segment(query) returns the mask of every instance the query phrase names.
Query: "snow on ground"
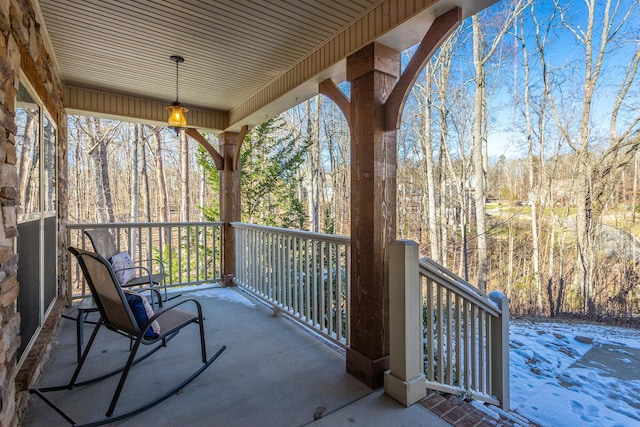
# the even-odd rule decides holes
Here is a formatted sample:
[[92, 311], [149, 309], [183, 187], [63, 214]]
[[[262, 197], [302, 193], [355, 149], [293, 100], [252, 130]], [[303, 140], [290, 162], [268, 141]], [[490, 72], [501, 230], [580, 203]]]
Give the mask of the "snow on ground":
[[626, 328], [583, 324], [537, 322], [522, 320], [512, 320], [510, 327], [511, 410], [543, 426], [598, 426], [640, 426], [640, 331]]
[[255, 307], [255, 304], [233, 288], [226, 288], [219, 285], [210, 285], [203, 290], [203, 284], [195, 287], [176, 288], [175, 292], [188, 292], [188, 298], [214, 298], [220, 300], [241, 304], [251, 308]]

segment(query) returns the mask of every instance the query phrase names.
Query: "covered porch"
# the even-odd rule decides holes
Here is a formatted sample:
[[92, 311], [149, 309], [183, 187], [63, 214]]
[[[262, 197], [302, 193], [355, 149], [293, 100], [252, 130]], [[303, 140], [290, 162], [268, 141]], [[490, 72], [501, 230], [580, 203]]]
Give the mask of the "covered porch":
[[[466, 288], [455, 294], [456, 280], [419, 264], [415, 255], [398, 254], [396, 273], [403, 283], [390, 292], [390, 247], [396, 238], [395, 203], [396, 134], [407, 94], [428, 58], [461, 21], [495, 1], [325, 1], [302, 5], [287, 1], [242, 3], [209, 1], [182, 5], [123, 4], [98, 1], [81, 2], [12, 0], [3, 2], [0, 28], [4, 37], [2, 74], [7, 84], [2, 96], [4, 136], [0, 144], [5, 150], [1, 167], [4, 234], [1, 241], [3, 366], [1, 425], [17, 424], [26, 405], [25, 391], [38, 379], [53, 337], [42, 334], [42, 325], [59, 311], [52, 310], [72, 300], [69, 286], [73, 273], [66, 249], [70, 242], [67, 197], [68, 168], [66, 124], [67, 114], [75, 113], [166, 125], [166, 108], [174, 89], [170, 55], [182, 54], [192, 66], [189, 77], [180, 80], [182, 101], [190, 110], [186, 128], [177, 129], [183, 138], [188, 136], [204, 146], [220, 172], [220, 199], [219, 248], [212, 243], [220, 259], [216, 278], [225, 286], [251, 288], [254, 295], [284, 311], [294, 311], [302, 291], [289, 291], [304, 251], [288, 237], [275, 241], [268, 230], [239, 231], [241, 198], [239, 157], [248, 129], [320, 92], [334, 101], [348, 120], [351, 137], [351, 232], [344, 258], [329, 252], [328, 259], [337, 259], [345, 274], [338, 287], [326, 292], [337, 297], [314, 318], [315, 326], [343, 348], [342, 353], [320, 348], [317, 339], [299, 331], [275, 341], [261, 341], [279, 363], [293, 357], [305, 376], [307, 352], [322, 355], [315, 363], [330, 372], [316, 387], [332, 394], [324, 407], [335, 411], [366, 396], [385, 383], [385, 372], [391, 370], [396, 399], [409, 406], [424, 395], [425, 381], [421, 356], [422, 306], [416, 294], [405, 295], [405, 282], [417, 293], [427, 281], [435, 306], [427, 306], [430, 311], [463, 313], [465, 342], [484, 355], [476, 359], [457, 357], [479, 368], [464, 379], [489, 401], [508, 405], [508, 390], [502, 390], [502, 359], [485, 356], [503, 350], [491, 344], [502, 326], [492, 320], [502, 312], [486, 297]], [[30, 233], [19, 231], [18, 207], [22, 201], [18, 189], [16, 139], [16, 93], [28, 92], [53, 123], [56, 167], [54, 185], [40, 174], [43, 202]], [[275, 387], [266, 402], [288, 415], [288, 407], [278, 406], [277, 386], [286, 389], [279, 376], [288, 369], [268, 370], [259, 386], [252, 377], [214, 399], [218, 385], [197, 394], [222, 403], [221, 413], [240, 402], [264, 404], [263, 396], [254, 402], [249, 391], [271, 383]], [[247, 318], [245, 322], [210, 326], [213, 338], [227, 334], [232, 341], [237, 328], [250, 333], [254, 324], [276, 323], [292, 328], [284, 319], [265, 316], [263, 320]], [[36, 317], [31, 336], [20, 337], [20, 316], [15, 305], [32, 297]], [[438, 354], [463, 332], [463, 324], [427, 323], [428, 330], [440, 329]], [[426, 374], [440, 382], [462, 384], [462, 370], [444, 362]], [[257, 281], [271, 268], [266, 252], [276, 261], [286, 254], [289, 276], [270, 276], [270, 283]], [[315, 402], [311, 398], [291, 418], [292, 424], [305, 423]], [[18, 283], [19, 261], [29, 260], [38, 273]], [[417, 43], [421, 44], [405, 70], [401, 70], [400, 52]], [[243, 347], [254, 345], [249, 336], [237, 341], [238, 361], [229, 360], [231, 371], [243, 358]], [[212, 147], [198, 132], [218, 132], [220, 147]], [[19, 235], [33, 239], [30, 251], [11, 240]], [[36, 295], [17, 296], [30, 280], [35, 283]], [[234, 322], [244, 318], [233, 311], [220, 312]], [[395, 364], [389, 348], [403, 348]], [[350, 85], [348, 95], [337, 87], [345, 79]], [[280, 286], [279, 294], [268, 294], [269, 286]], [[447, 285], [437, 287], [434, 273]], [[409, 324], [411, 340], [402, 338]], [[76, 355], [66, 344], [58, 349]], [[60, 341], [66, 340], [63, 318]], [[245, 353], [258, 361], [260, 352]], [[413, 312], [403, 311], [410, 299]], [[206, 375], [215, 376], [220, 363]], [[406, 342], [410, 342], [411, 354], [406, 356]], [[192, 385], [184, 393], [198, 391]]]
[[[271, 309], [237, 288], [212, 287], [205, 285], [198, 289], [183, 293], [183, 297], [197, 298], [203, 305], [208, 351], [213, 352], [223, 344], [229, 346], [207, 371], [180, 393], [152, 409], [113, 425], [205, 426], [209, 425], [246, 426], [336, 426], [343, 425], [366, 426], [443, 426], [450, 425], [419, 404], [407, 408], [382, 393], [369, 388], [344, 371], [345, 350], [310, 332], [285, 316], [275, 317]], [[135, 368], [124, 391], [115, 416], [155, 393], [188, 375], [198, 362], [197, 327], [185, 329], [164, 348]], [[52, 393], [50, 397], [78, 422], [93, 420], [103, 415], [117, 382], [117, 377], [99, 383], [68, 391]], [[40, 381], [41, 386], [64, 384], [68, 381], [76, 363], [75, 323], [64, 318], [55, 338], [57, 343], [52, 352], [51, 359]], [[119, 366], [127, 356], [128, 339], [102, 330], [86, 371], [89, 376], [105, 372], [110, 368]], [[34, 399], [24, 419], [23, 426], [65, 426], [67, 422], [39, 399]], [[93, 325], [86, 324], [84, 334], [89, 335]]]

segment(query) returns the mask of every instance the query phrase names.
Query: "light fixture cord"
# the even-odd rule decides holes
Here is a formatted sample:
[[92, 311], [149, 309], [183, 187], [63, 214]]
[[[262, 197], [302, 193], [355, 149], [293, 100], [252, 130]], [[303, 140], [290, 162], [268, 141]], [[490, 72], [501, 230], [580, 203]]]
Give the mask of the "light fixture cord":
[[179, 95], [178, 97], [179, 92], [178, 87], [179, 81], [178, 77], [179, 69], [179, 61], [176, 61], [176, 103], [180, 102], [179, 101]]

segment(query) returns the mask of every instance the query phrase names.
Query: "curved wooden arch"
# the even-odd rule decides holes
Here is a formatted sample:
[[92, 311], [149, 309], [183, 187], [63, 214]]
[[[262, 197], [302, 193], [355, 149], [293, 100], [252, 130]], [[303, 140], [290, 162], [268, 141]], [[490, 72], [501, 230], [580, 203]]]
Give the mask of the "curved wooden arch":
[[345, 117], [350, 128], [351, 127], [350, 100], [346, 96], [337, 86], [331, 79], [323, 80], [319, 85], [319, 93], [326, 96], [332, 100], [340, 109]]
[[232, 161], [232, 165], [231, 169], [234, 171], [238, 170], [239, 166], [240, 153], [242, 145], [247, 134], [249, 129], [248, 125], [244, 125], [241, 129], [238, 135], [236, 146], [234, 151]]
[[429, 60], [438, 48], [460, 24], [462, 20], [462, 8], [456, 7], [436, 18], [424, 37], [385, 103], [385, 131], [391, 131], [396, 130], [400, 127], [401, 113], [408, 97], [409, 92], [415, 83], [419, 74]]
[[[212, 158], [217, 170], [223, 170], [225, 159], [200, 133], [196, 128], [186, 128], [185, 133], [196, 141], [205, 148]], [[230, 170], [237, 170], [239, 166], [239, 160], [241, 147], [244, 139], [248, 131], [248, 126], [244, 125], [241, 129], [238, 135], [238, 140], [232, 157], [229, 161], [231, 166]]]
[[204, 138], [196, 128], [187, 128], [185, 131], [186, 134], [196, 141], [205, 148], [212, 158], [217, 170], [222, 170], [224, 166], [224, 160], [220, 153]]

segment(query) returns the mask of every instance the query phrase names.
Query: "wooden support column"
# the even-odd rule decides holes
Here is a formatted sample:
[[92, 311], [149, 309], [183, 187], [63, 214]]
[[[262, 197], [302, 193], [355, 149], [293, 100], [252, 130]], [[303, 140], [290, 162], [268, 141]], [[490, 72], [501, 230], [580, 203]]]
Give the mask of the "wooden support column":
[[220, 218], [223, 223], [223, 270], [224, 286], [233, 286], [232, 280], [235, 276], [236, 272], [235, 247], [235, 231], [231, 225], [231, 222], [239, 222], [241, 219], [241, 193], [240, 182], [239, 153], [244, 135], [232, 132], [224, 132], [219, 135], [220, 148], [222, 152], [223, 162], [223, 167], [220, 173]]
[[235, 232], [230, 222], [239, 222], [241, 218], [241, 197], [239, 160], [242, 143], [248, 131], [248, 127], [244, 126], [239, 133], [235, 132], [223, 132], [218, 137], [220, 145], [221, 154], [194, 128], [187, 129], [185, 133], [202, 145], [211, 156], [220, 175], [220, 192], [219, 196], [220, 208], [220, 220], [223, 224], [223, 282], [224, 286], [234, 286], [232, 280], [235, 275]]
[[351, 84], [351, 100], [347, 98], [330, 79], [320, 83], [318, 91], [334, 101], [343, 112], [349, 124], [351, 136], [351, 247], [350, 346], [347, 350], [347, 371], [374, 389], [383, 384], [383, 374], [389, 364], [389, 288], [386, 250], [396, 236], [396, 184], [397, 150], [396, 132], [400, 124], [401, 114], [410, 90], [424, 66], [444, 40], [459, 26], [462, 18], [461, 8], [454, 7], [434, 20], [401, 76], [400, 75], [400, 53], [375, 41], [347, 58], [347, 79]]
[[347, 58], [347, 78], [351, 84], [350, 118], [351, 122], [351, 284], [351, 344], [347, 351], [347, 371], [370, 387], [376, 388], [382, 385], [384, 371], [389, 368], [388, 305], [388, 279], [385, 251], [387, 246], [396, 239], [396, 173], [397, 153], [396, 130], [385, 131], [384, 102], [400, 75], [400, 53], [381, 44], [373, 43]]

